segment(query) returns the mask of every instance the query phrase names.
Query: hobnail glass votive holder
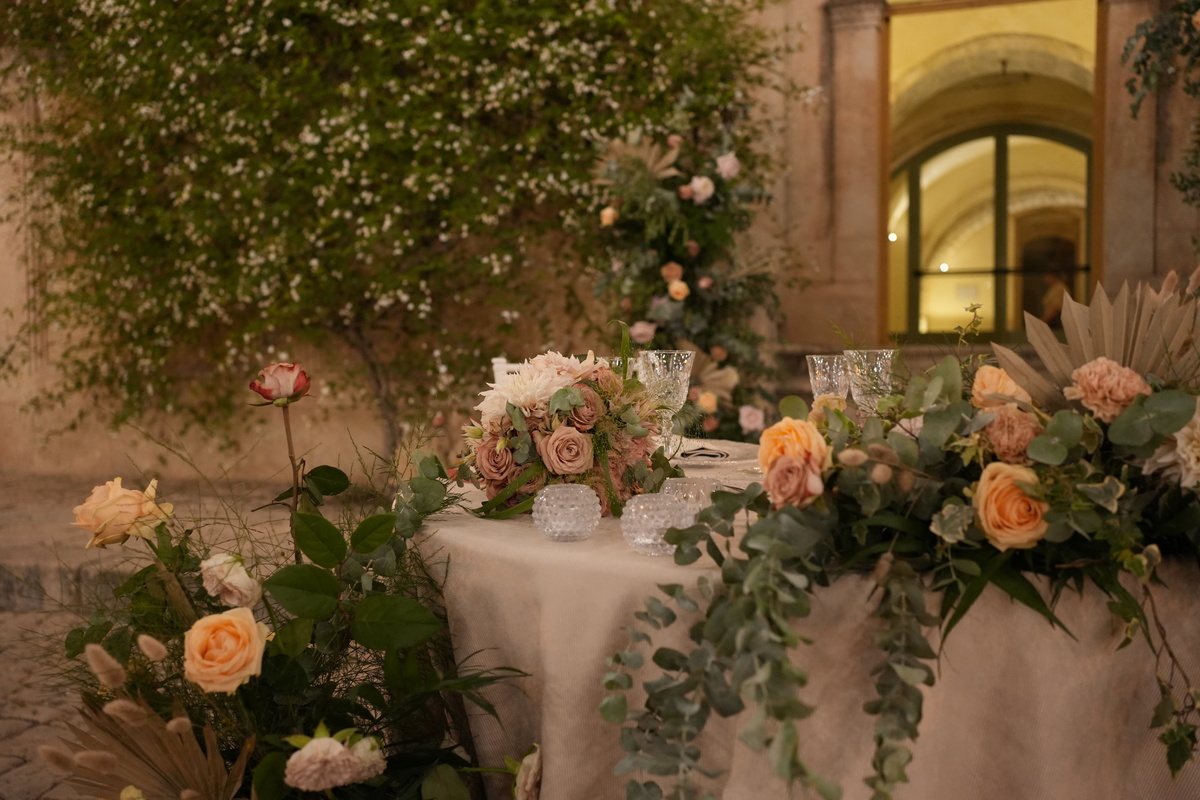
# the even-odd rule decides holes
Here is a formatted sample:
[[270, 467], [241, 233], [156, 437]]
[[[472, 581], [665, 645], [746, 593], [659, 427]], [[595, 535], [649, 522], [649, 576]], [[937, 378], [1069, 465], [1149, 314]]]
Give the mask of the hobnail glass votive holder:
[[599, 498], [594, 490], [587, 486], [576, 484], [552, 484], [544, 487], [539, 491], [534, 501], [533, 512], [534, 523], [546, 539], [553, 541], [580, 541], [588, 538], [598, 525], [601, 515]]
[[723, 490], [721, 482], [715, 479], [698, 477], [688, 477], [665, 479], [659, 493], [679, 497], [687, 504], [692, 514], [693, 523], [699, 512], [710, 505], [712, 492]]
[[694, 522], [693, 511], [684, 500], [677, 496], [659, 493], [640, 495], [631, 499], [625, 504], [621, 519], [622, 532], [626, 540], [635, 551], [644, 555], [659, 556], [673, 554], [677, 546], [665, 542], [664, 535], [668, 529], [688, 527]]

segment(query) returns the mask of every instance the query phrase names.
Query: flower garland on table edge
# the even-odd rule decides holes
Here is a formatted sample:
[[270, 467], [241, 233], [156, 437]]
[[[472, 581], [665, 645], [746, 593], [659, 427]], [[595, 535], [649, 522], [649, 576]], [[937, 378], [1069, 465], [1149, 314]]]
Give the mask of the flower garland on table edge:
[[[875, 798], [888, 798], [903, 781], [921, 716], [922, 687], [934, 684], [936, 653], [923, 630], [939, 625], [942, 644], [990, 583], [1062, 628], [1051, 606], [1063, 589], [1091, 582], [1110, 599], [1109, 607], [1127, 624], [1122, 648], [1140, 635], [1169, 670], [1159, 680], [1161, 701], [1148, 717], [1160, 730], [1171, 774], [1177, 774], [1196, 752], [1197, 690], [1176, 657], [1154, 606], [1155, 569], [1167, 555], [1200, 553], [1193, 531], [1200, 514], [1200, 355], [1196, 325], [1200, 270], [1183, 290], [1173, 273], [1160, 291], [1125, 288], [1112, 300], [1099, 288], [1088, 307], [1068, 299], [1064, 312], [1066, 345], [1042, 322], [1027, 315], [1027, 335], [1043, 366], [1037, 370], [1009, 349], [994, 344], [995, 359], [947, 357], [924, 375], [913, 377], [880, 403], [880, 415], [857, 424], [836, 409], [812, 416], [797, 397], [782, 403], [785, 419], [764, 431], [759, 448], [765, 480], [740, 493], [718, 491], [692, 527], [668, 532], [680, 564], [693, 563], [705, 552], [723, 568], [719, 583], [701, 582], [695, 598], [678, 585], [660, 587], [679, 609], [705, 617], [691, 629], [692, 652], [658, 648], [652, 657], [664, 676], [645, 682], [645, 706], [630, 710], [625, 697], [651, 638], [645, 630], [630, 627], [630, 647], [610, 657], [602, 715], [622, 726], [620, 775], [640, 770], [674, 779], [677, 796], [699, 796], [692, 779], [706, 773], [695, 740], [712, 712], [725, 717], [752, 708], [740, 738], [756, 750], [767, 752], [775, 773], [833, 800], [842, 790], [799, 759], [797, 721], [812, 710], [798, 694], [808, 676], [788, 656], [803, 639], [791, 623], [810, 614], [809, 593], [849, 572], [868, 572], [881, 590], [875, 614], [885, 626], [875, 639], [883, 657], [873, 673], [877, 695], [864, 709], [877, 717], [872, 773], [865, 779]], [[667, 603], [652, 597], [637, 618], [652, 631], [672, 624], [677, 616]], [[627, 784], [629, 800], [664, 796], [656, 780]], [[1024, 573], [1044, 574], [1050, 583], [1050, 603]], [[734, 550], [734, 522], [745, 514], [752, 520]], [[941, 594], [939, 608], [925, 606], [928, 591]], [[959, 342], [980, 328], [977, 313]]]
[[[469, 796], [460, 775], [477, 771], [467, 729], [466, 701], [495, 714], [479, 690], [517, 672], [509, 669], [473, 670], [455, 664], [440, 609], [440, 588], [409, 542], [428, 517], [458, 503], [441, 462], [428, 456], [416, 464], [417, 475], [400, 482], [395, 500], [369, 482], [343, 501], [340, 526], [319, 513], [327, 497], [345, 495], [352, 482], [344, 471], [327, 465], [307, 469], [293, 447], [289, 408], [308, 394], [311, 382], [301, 365], [286, 363], [267, 366], [249, 387], [282, 413], [293, 484], [273, 501], [288, 508], [290, 541], [284, 553], [275, 538], [246, 527], [236, 539], [237, 552], [217, 551], [201, 542], [196, 528], [179, 530], [171, 504], [156, 502], [156, 480], [144, 491], [124, 488], [119, 477], [98, 488], [75, 510], [75, 525], [91, 534], [87, 547], [105, 547], [140, 538], [149, 549], [150, 565], [135, 572], [65, 640], [67, 659], [84, 658], [87, 668], [69, 672], [81, 689], [83, 722], [63, 744], [42, 746], [42, 757], [76, 787], [103, 797], [225, 800], [249, 796], [275, 800], [337, 789], [342, 797]], [[377, 476], [396, 486], [395, 465], [388, 465]]]
[[605, 190], [607, 204], [599, 213], [598, 245], [603, 252], [595, 294], [612, 297], [622, 318], [628, 320], [634, 343], [651, 349], [686, 349], [696, 351], [689, 411], [682, 418], [698, 420], [697, 431], [716, 438], [754, 440], [764, 427], [764, 407], [775, 402], [759, 382], [772, 375], [758, 352], [763, 339], [749, 324], [760, 308], [773, 320], [779, 312], [773, 258], [739, 257], [735, 236], [751, 227], [753, 201], [763, 199], [762, 191], [749, 186], [736, 152], [730, 144], [722, 152], [712, 143], [674, 134], [667, 137], [666, 148], [633, 135], [626, 141], [608, 141], [594, 171], [596, 184]]

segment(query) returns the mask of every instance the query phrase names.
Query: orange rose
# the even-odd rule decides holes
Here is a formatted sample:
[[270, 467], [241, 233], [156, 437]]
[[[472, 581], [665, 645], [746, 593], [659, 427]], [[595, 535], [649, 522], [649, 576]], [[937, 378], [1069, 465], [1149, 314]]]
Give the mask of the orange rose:
[[1018, 401], [1027, 403], [1031, 402], [1031, 395], [1021, 388], [1002, 368], [986, 365], [979, 368], [975, 375], [971, 392], [971, 404], [980, 408], [989, 408], [1006, 404], [1004, 399], [997, 398], [992, 399], [988, 395], [1003, 395]]
[[672, 261], [662, 266], [660, 270], [660, 274], [665, 282], [669, 283], [680, 280], [683, 276], [683, 267], [677, 263]]
[[674, 280], [669, 283], [667, 287], [668, 293], [671, 299], [678, 301], [682, 301], [690, 295], [690, 288], [687, 283], [681, 280]]
[[184, 636], [184, 671], [186, 679], [198, 685], [206, 692], [223, 692], [231, 694], [251, 677], [261, 673], [267, 630], [266, 626], [256, 621], [248, 608], [237, 608], [218, 614], [208, 615], [196, 621]]
[[1038, 484], [1038, 476], [1031, 468], [994, 461], [986, 466], [976, 487], [972, 501], [976, 514], [976, 520], [990, 542], [999, 550], [1032, 548], [1043, 538], [1048, 525], [1043, 516], [1051, 506], [1029, 496], [1019, 484], [1034, 485]]
[[102, 486], [94, 487], [88, 500], [73, 509], [76, 518], [72, 525], [88, 531], [93, 536], [84, 548], [100, 547], [122, 543], [131, 535], [152, 538], [155, 525], [170, 518], [174, 506], [167, 503], [155, 505], [157, 480], [152, 480], [145, 491], [124, 489], [119, 476]]
[[768, 472], [772, 464], [782, 455], [792, 455], [805, 461], [814, 468], [821, 472], [832, 464], [831, 447], [816, 426], [807, 421], [786, 417], [762, 432], [759, 445], [759, 463], [764, 475]]

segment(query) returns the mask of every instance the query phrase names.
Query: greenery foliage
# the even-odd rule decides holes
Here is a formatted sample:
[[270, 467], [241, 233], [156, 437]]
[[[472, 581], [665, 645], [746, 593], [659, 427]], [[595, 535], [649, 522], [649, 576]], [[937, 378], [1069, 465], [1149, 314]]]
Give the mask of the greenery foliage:
[[[1177, 657], [1154, 607], [1155, 569], [1165, 557], [1199, 555], [1200, 472], [1193, 467], [1200, 429], [1195, 365], [1189, 352], [1194, 331], [1173, 321], [1195, 314], [1197, 286], [1178, 292], [1174, 275], [1160, 293], [1142, 287], [1111, 300], [1099, 289], [1091, 308], [1067, 303], [1065, 345], [1045, 326], [1031, 326], [1030, 338], [1044, 366], [1035, 369], [1002, 348], [995, 348], [1008, 373], [978, 358], [949, 356], [924, 374], [894, 380], [876, 415], [857, 421], [831, 408], [809, 410], [794, 398], [786, 403], [792, 415], [763, 433], [764, 482], [739, 493], [718, 491], [692, 527], [667, 532], [680, 565], [708, 556], [720, 567], [720, 580], [693, 597], [680, 586], [661, 586], [666, 598], [650, 597], [628, 649], [611, 657], [602, 714], [622, 726], [620, 774], [643, 769], [657, 778], [628, 784], [627, 798], [706, 798], [696, 779], [707, 771], [695, 739], [713, 714], [728, 717], [748, 706], [752, 712], [740, 735], [745, 744], [766, 753], [777, 776], [811, 787], [824, 798], [839, 798], [842, 791], [797, 756], [803, 733], [797, 723], [812, 710], [800, 695], [808, 674], [792, 663], [810, 609], [809, 594], [848, 574], [868, 572], [879, 587], [875, 641], [882, 658], [873, 672], [877, 697], [864, 706], [875, 721], [875, 756], [866, 782], [875, 800], [887, 800], [903, 781], [922, 715], [924, 687], [933, 686], [935, 653], [924, 631], [937, 626], [943, 643], [989, 585], [1062, 627], [1052, 608], [1061, 593], [1091, 584], [1108, 597], [1110, 610], [1127, 625], [1123, 646], [1143, 637], [1155, 655], [1162, 700], [1148, 717], [1164, 746], [1173, 775], [1191, 759], [1196, 746], [1196, 690]], [[653, 632], [677, 622], [673, 606], [701, 619], [689, 628], [690, 651], [658, 647], [651, 658], [662, 673], [645, 681], [645, 706], [630, 710], [625, 699]], [[1163, 370], [1147, 376], [1117, 362], [1158, 364]], [[1028, 576], [1046, 576], [1047, 597]], [[1013, 476], [1006, 489], [993, 482], [999, 474]], [[962, 336], [979, 329], [977, 315]], [[1093, 387], [1089, 374], [1106, 376]]]
[[[1194, 98], [1200, 96], [1200, 19], [1200, 1], [1186, 0], [1168, 7], [1148, 20], [1141, 23], [1125, 45], [1121, 61], [1134, 71], [1126, 86], [1134, 98], [1132, 109], [1135, 116], [1146, 98], [1177, 81], [1185, 95]], [[1191, 141], [1183, 157], [1183, 168], [1172, 175], [1172, 183], [1190, 205], [1200, 207], [1200, 130], [1193, 124]]]
[[160, 411], [186, 412], [210, 425], [233, 409], [232, 380], [302, 344], [322, 347], [374, 401], [394, 445], [406, 416], [473, 390], [503, 335], [539, 306], [528, 301], [547, 281], [534, 253], [542, 233], [578, 229], [577, 215], [592, 204], [591, 168], [597, 144], [637, 129], [656, 135], [682, 127], [716, 130], [732, 109], [744, 109], [778, 51], [750, 19], [762, 0], [662, 0], [651, 3], [542, 0], [531, 3], [298, 0], [199, 0], [182, 5], [151, 0], [31, 0], [0, 4], [8, 103], [37, 111], [0, 130], [0, 145], [28, 166], [29, 225], [51, 257], [40, 272], [33, 330], [63, 329], [60, 388], [42, 400], [50, 404], [78, 392], [98, 393], [116, 421]]

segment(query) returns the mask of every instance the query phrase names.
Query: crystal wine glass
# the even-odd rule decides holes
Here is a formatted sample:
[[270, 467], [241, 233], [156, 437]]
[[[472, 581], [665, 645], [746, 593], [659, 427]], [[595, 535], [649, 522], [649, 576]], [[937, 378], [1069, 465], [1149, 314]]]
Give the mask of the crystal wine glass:
[[896, 351], [891, 349], [878, 350], [844, 350], [848, 366], [850, 389], [855, 402], [865, 414], [876, 414], [879, 400], [891, 393], [893, 360]]
[[814, 399], [823, 396], [831, 396], [841, 399], [846, 397], [850, 388], [850, 375], [846, 356], [839, 354], [830, 354], [826, 355], [810, 355], [806, 356], [810, 379], [811, 389]]
[[673, 457], [682, 445], [683, 437], [674, 435], [674, 418], [687, 399], [692, 363], [694, 355], [693, 351], [662, 350], [642, 352], [639, 364], [639, 375], [650, 396], [661, 407], [656, 415], [660, 431], [660, 444], [668, 458]]

